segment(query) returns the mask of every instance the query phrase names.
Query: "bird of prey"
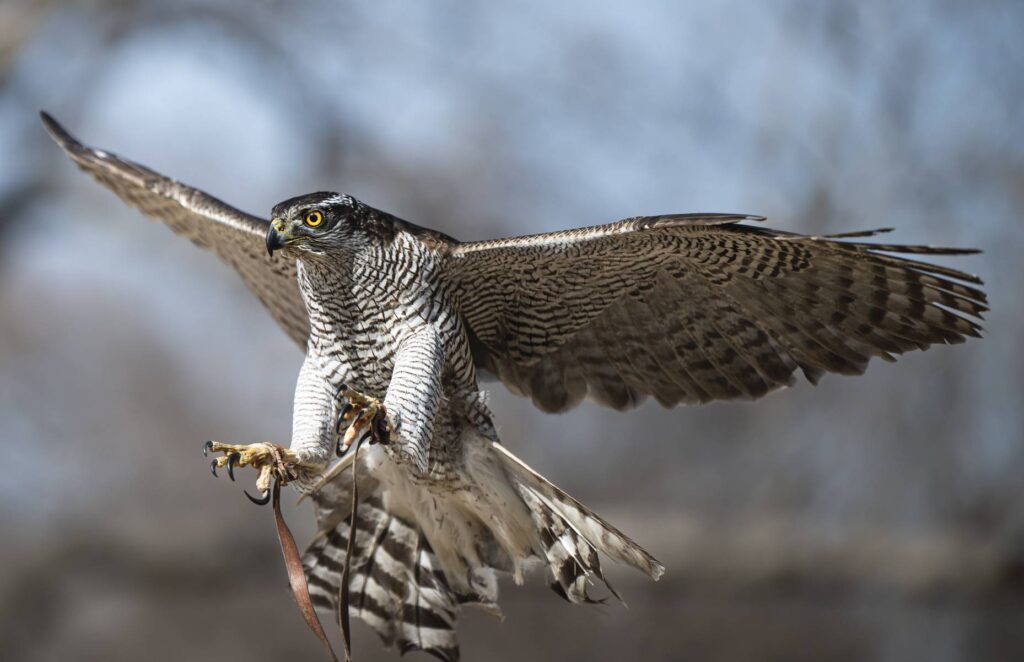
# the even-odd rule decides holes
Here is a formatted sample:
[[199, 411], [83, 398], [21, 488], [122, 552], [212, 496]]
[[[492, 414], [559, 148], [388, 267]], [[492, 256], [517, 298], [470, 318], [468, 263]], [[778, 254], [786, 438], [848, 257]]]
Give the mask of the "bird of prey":
[[[574, 604], [594, 601], [587, 584], [605, 583], [600, 556], [625, 563], [657, 580], [664, 567], [631, 539], [518, 459], [500, 443], [477, 378], [487, 372], [546, 412], [564, 412], [587, 398], [621, 411], [652, 396], [663, 406], [762, 396], [793, 383], [797, 370], [815, 384], [824, 373], [861, 374], [872, 357], [892, 360], [899, 353], [978, 336], [987, 299], [976, 276], [902, 255], [956, 255], [975, 251], [864, 242], [873, 232], [810, 237], [761, 227], [762, 217], [731, 214], [678, 214], [631, 218], [610, 224], [524, 237], [465, 243], [377, 210], [348, 195], [322, 191], [288, 199], [272, 208], [269, 220], [246, 214], [209, 195], [113, 154], [84, 146], [44, 112], [41, 119], [51, 136], [75, 163], [128, 204], [161, 221], [234, 267], [290, 338], [307, 351], [296, 386], [291, 445], [212, 443], [207, 449], [224, 453], [213, 466], [258, 469], [257, 487], [266, 493], [272, 481], [290, 482], [313, 497], [319, 532], [303, 558], [311, 598], [318, 607], [336, 609], [349, 532], [356, 523], [349, 578], [350, 609], [391, 645], [457, 660], [456, 613], [466, 604], [497, 612], [496, 572], [510, 572], [519, 583], [528, 564], [542, 566], [553, 591]], [[363, 437], [372, 442], [356, 461], [345, 449]], [[353, 473], [363, 497], [352, 521]]]

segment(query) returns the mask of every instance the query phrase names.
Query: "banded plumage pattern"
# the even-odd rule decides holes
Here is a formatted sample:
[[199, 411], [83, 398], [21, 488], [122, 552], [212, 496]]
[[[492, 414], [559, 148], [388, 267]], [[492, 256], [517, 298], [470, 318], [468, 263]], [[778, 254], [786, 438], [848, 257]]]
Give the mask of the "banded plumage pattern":
[[[656, 580], [665, 569], [631, 539], [520, 461], [501, 445], [477, 380], [478, 370], [491, 373], [546, 411], [564, 411], [586, 398], [623, 410], [651, 395], [664, 406], [737, 398], [757, 398], [793, 382], [797, 369], [814, 383], [825, 373], [860, 374], [874, 356], [888, 361], [903, 352], [978, 336], [987, 301], [976, 276], [907, 256], [947, 256], [973, 251], [866, 242], [875, 232], [809, 237], [760, 228], [761, 217], [721, 214], [646, 216], [577, 230], [467, 244], [404, 221], [343, 195], [326, 192], [299, 196], [274, 207], [272, 223], [240, 212], [209, 196], [115, 155], [83, 146], [44, 113], [45, 128], [76, 163], [125, 201], [230, 263], [306, 355], [296, 388], [291, 446], [300, 488], [313, 493], [320, 532], [304, 558], [312, 598], [319, 607], [336, 610], [346, 545], [354, 534], [350, 592], [352, 613], [366, 621], [390, 645], [430, 652], [447, 661], [459, 658], [455, 624], [460, 606], [471, 603], [497, 612], [496, 571], [509, 572], [520, 582], [527, 564], [541, 564], [554, 591], [572, 603], [594, 602], [587, 585], [605, 583], [601, 556], [627, 564]], [[359, 455], [360, 493], [366, 495], [351, 522], [350, 456], [328, 467], [338, 447], [339, 392], [355, 388], [391, 439]]]
[[[370, 495], [359, 501], [350, 584], [350, 613], [364, 620], [379, 634], [386, 645], [395, 645], [402, 651], [423, 650], [446, 660], [458, 659], [459, 651], [454, 628], [459, 608], [470, 605], [498, 616], [496, 570], [519, 572], [495, 527], [489, 532], [483, 518], [453, 504], [444, 510], [443, 518], [461, 519], [477, 530], [470, 551], [458, 548], [458, 554], [475, 554], [480, 558], [470, 570], [470, 582], [447, 569], [430, 544], [431, 535], [436, 541], [441, 524], [434, 518], [418, 516], [408, 502], [404, 503], [365, 466], [359, 466], [359, 490]], [[548, 582], [555, 593], [575, 605], [605, 601], [591, 597], [588, 586], [602, 583], [613, 597], [619, 597], [602, 572], [599, 553], [637, 568], [654, 579], [659, 579], [665, 568], [629, 538], [585, 506], [563, 492], [502, 447], [496, 446], [490, 458], [500, 461], [499, 471], [521, 498], [527, 519], [515, 522], [520, 513], [496, 508], [488, 512], [509, 526], [534, 527], [535, 533], [526, 537], [530, 555], [544, 564]], [[319, 533], [303, 557], [314, 605], [333, 614], [337, 609], [346, 550], [351, 530], [350, 514], [352, 493], [350, 456], [336, 465], [332, 478], [314, 492]], [[467, 469], [469, 475], [478, 475], [479, 465]], [[441, 545], [451, 546], [447, 537], [441, 537]]]
[[[403, 235], [394, 238], [385, 251], [355, 253], [340, 256], [349, 267], [344, 270], [333, 269], [329, 260], [313, 258], [299, 263], [299, 284], [306, 295], [306, 306], [311, 331], [306, 362], [300, 374], [296, 392], [311, 396], [297, 399], [293, 429], [293, 447], [316, 454], [333, 430], [337, 402], [323, 393], [337, 393], [343, 384], [379, 398], [402, 419], [399, 423], [406, 437], [417, 440], [402, 448], [419, 474], [444, 473], [451, 444], [441, 444], [429, 455], [434, 428], [443, 426], [448, 419], [437, 416], [439, 403], [431, 394], [439, 385], [420, 377], [424, 372], [439, 375], [444, 369], [451, 373], [453, 388], [448, 397], [467, 397], [467, 386], [474, 384], [474, 368], [468, 353], [448, 358], [442, 351], [445, 339], [457, 334], [459, 329], [449, 307], [433, 303], [444, 295], [428, 279], [429, 254], [418, 260], [421, 270], [413, 268], [417, 254], [423, 249]], [[398, 363], [400, 347], [405, 354], [405, 363]], [[429, 328], [418, 322], [430, 320]]]
[[619, 597], [602, 573], [598, 552], [612, 559], [633, 567], [655, 580], [664, 574], [665, 567], [631, 539], [586, 506], [566, 493], [528, 466], [502, 446], [496, 444], [493, 451], [503, 459], [503, 466], [528, 508], [541, 540], [537, 555], [547, 560], [548, 580], [553, 590], [570, 602], [577, 603], [593, 602], [586, 592], [586, 583], [601, 582], [615, 597]]
[[[359, 617], [378, 633], [386, 645], [398, 647], [403, 653], [413, 650], [429, 651], [441, 659], [453, 661], [460, 657], [454, 626], [459, 605], [467, 603], [481, 605], [500, 615], [495, 595], [458, 595], [452, 590], [440, 565], [423, 533], [414, 526], [387, 512], [378, 491], [358, 505], [356, 535], [350, 579], [350, 607], [352, 615]], [[333, 615], [338, 609], [341, 575], [351, 528], [349, 518], [345, 519], [322, 531], [303, 557], [313, 604]], [[318, 497], [318, 510], [323, 513], [322, 522], [335, 520], [339, 502]]]
[[617, 410], [635, 406], [651, 394], [664, 406], [736, 398], [757, 398], [790, 383], [797, 367], [814, 383], [825, 372], [861, 374], [872, 356], [892, 360], [894, 355], [938, 343], [958, 343], [981, 332], [977, 320], [988, 309], [976, 275], [888, 254], [958, 255], [975, 251], [847, 241], [874, 233], [811, 237], [737, 224], [757, 217], [674, 216], [631, 220], [585, 230], [453, 247], [449, 270], [468, 329], [475, 335], [474, 356], [479, 366], [495, 374], [514, 391], [529, 396], [545, 411], [564, 411], [588, 396]]

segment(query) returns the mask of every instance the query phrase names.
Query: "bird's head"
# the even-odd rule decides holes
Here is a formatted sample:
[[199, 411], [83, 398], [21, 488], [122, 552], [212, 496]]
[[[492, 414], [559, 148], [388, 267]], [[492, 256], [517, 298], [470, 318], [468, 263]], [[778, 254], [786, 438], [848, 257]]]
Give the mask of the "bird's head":
[[272, 255], [275, 250], [286, 249], [322, 254], [351, 246], [353, 235], [357, 228], [357, 221], [363, 205], [350, 196], [331, 192], [318, 192], [288, 199], [274, 206], [272, 210], [270, 227], [267, 232], [266, 243], [268, 253]]

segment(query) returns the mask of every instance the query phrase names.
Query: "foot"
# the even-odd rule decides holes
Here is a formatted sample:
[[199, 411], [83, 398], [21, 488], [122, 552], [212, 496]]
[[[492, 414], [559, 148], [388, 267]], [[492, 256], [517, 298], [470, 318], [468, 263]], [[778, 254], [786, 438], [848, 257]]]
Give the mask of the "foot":
[[369, 439], [370, 443], [388, 444], [392, 430], [392, 426], [383, 403], [377, 399], [352, 390], [343, 385], [339, 393], [343, 403], [341, 407], [336, 428], [339, 436], [337, 451], [338, 456], [344, 455], [355, 440], [361, 437]]
[[259, 473], [256, 483], [257, 488], [262, 492], [262, 497], [258, 499], [246, 493], [247, 497], [255, 503], [262, 505], [269, 501], [271, 481], [276, 480], [279, 484], [284, 485], [298, 477], [297, 469], [299, 462], [298, 458], [292, 450], [272, 443], [259, 443], [247, 445], [236, 445], [207, 440], [203, 446], [204, 457], [210, 452], [221, 452], [225, 455], [211, 461], [211, 472], [217, 477], [217, 469], [225, 467], [230, 478], [234, 481], [234, 469], [238, 467], [251, 466], [257, 469]]

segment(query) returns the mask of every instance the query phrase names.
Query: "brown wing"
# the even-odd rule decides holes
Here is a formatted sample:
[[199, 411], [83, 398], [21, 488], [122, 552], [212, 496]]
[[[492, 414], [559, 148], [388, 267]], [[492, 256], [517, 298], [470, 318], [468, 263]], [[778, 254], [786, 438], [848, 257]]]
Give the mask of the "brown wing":
[[817, 237], [783, 233], [737, 223], [759, 217], [693, 215], [639, 218], [581, 230], [452, 246], [446, 272], [469, 330], [476, 363], [546, 411], [564, 411], [587, 397], [617, 409], [631, 408], [651, 394], [664, 406], [744, 397], [754, 399], [791, 382], [797, 367], [814, 383], [825, 372], [861, 374], [872, 356], [894, 361], [894, 355], [938, 343], [957, 343], [980, 332], [977, 321], [987, 309], [975, 275], [887, 254], [955, 255], [977, 251], [844, 241], [876, 232]]
[[176, 233], [187, 237], [199, 246], [213, 251], [225, 262], [235, 268], [246, 283], [285, 331], [300, 347], [305, 348], [309, 324], [303, 301], [298, 290], [294, 260], [270, 259], [265, 248], [268, 221], [244, 213], [199, 190], [195, 189], [110, 153], [82, 145], [48, 114], [41, 113], [42, 120], [51, 137], [78, 166], [112, 191], [125, 202], [146, 214], [162, 221]]

